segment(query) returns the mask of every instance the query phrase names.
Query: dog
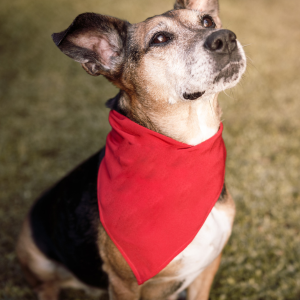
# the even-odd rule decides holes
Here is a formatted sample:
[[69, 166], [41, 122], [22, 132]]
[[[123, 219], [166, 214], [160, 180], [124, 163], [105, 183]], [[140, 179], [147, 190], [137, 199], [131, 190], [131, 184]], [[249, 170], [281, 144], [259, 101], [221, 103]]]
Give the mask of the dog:
[[[121, 90], [119, 94], [107, 102], [107, 107], [142, 127], [186, 145], [194, 146], [202, 144], [216, 135], [220, 127], [221, 111], [217, 101], [218, 93], [234, 86], [239, 82], [246, 68], [246, 60], [243, 48], [232, 31], [223, 29], [219, 15], [218, 0], [177, 0], [172, 10], [134, 25], [113, 17], [90, 13], [79, 15], [67, 30], [53, 35], [53, 40], [62, 52], [81, 64], [87, 73], [93, 76], [103, 75]], [[105, 147], [75, 169], [40, 197], [34, 204], [24, 222], [17, 245], [17, 255], [26, 278], [37, 294], [39, 300], [57, 300], [61, 289], [68, 287], [82, 289], [104, 299], [119, 300], [176, 300], [184, 292], [188, 300], [208, 300], [211, 286], [220, 263], [222, 250], [230, 236], [235, 214], [234, 202], [223, 181], [221, 193], [195, 238], [157, 274], [139, 285], [130, 266], [100, 222], [97, 200], [97, 179], [99, 167], [105, 156]]]

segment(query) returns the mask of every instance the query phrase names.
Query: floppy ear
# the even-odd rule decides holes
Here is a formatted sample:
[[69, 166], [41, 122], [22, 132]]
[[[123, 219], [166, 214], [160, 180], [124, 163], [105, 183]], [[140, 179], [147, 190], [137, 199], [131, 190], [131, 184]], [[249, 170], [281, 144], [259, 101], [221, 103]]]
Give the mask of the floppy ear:
[[176, 0], [175, 4], [174, 5], [174, 9], [189, 9], [198, 10], [202, 13], [206, 13], [212, 16], [218, 28], [222, 28], [222, 24], [221, 21], [219, 17], [219, 5], [218, 0]]
[[55, 43], [62, 52], [76, 61], [82, 64], [83, 67], [90, 75], [97, 76], [101, 74], [111, 78], [120, 73], [124, 60], [124, 56], [127, 35], [127, 31], [129, 24], [128, 22], [115, 18], [92, 13], [85, 13], [78, 16], [69, 27], [69, 28], [62, 32], [52, 34], [52, 38]]

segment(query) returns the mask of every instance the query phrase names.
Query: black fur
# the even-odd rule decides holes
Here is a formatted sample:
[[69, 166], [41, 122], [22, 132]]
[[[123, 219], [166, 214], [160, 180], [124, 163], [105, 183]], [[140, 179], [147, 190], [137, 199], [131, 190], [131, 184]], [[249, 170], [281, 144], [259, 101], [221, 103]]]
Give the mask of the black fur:
[[118, 94], [114, 97], [108, 100], [107, 101], [105, 104], [107, 108], [111, 108], [109, 109], [114, 110], [121, 114], [126, 116], [126, 114], [124, 110], [120, 107], [120, 101], [119, 101], [122, 95], [123, 91], [121, 89]]
[[30, 222], [34, 240], [39, 249], [49, 258], [63, 265], [68, 269], [81, 281], [91, 286], [106, 289], [108, 286], [108, 279], [107, 274], [102, 271], [102, 261], [100, 257], [97, 245], [97, 229], [100, 223], [97, 199], [97, 176], [100, 163], [104, 156], [104, 148], [80, 165], [37, 200], [30, 213]]
[[142, 57], [142, 53], [138, 46], [139, 45], [134, 44], [129, 48], [128, 53], [130, 58], [134, 63], [138, 63], [140, 61]]
[[219, 197], [218, 202], [224, 202], [222, 201], [226, 200], [227, 192], [226, 188], [226, 184], [224, 182], [223, 187], [221, 193]]
[[[105, 154], [105, 147], [80, 165], [39, 198], [33, 206], [30, 213], [30, 223], [34, 241], [39, 249], [49, 258], [63, 265], [76, 276], [80, 280], [90, 286], [106, 289], [108, 288], [108, 276], [102, 269], [102, 262], [97, 245], [97, 230], [100, 224], [97, 197], [97, 178], [99, 166]], [[226, 194], [225, 182], [218, 201], [224, 201]], [[109, 100], [113, 106], [117, 105], [119, 94], [113, 99]], [[176, 286], [176, 290], [180, 287]]]

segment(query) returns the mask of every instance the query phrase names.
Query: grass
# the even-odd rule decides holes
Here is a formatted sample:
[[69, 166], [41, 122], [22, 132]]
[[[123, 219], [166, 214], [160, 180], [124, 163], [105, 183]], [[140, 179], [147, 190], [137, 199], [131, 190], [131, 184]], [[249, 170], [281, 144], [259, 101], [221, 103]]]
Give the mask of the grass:
[[[225, 249], [222, 262], [211, 293], [211, 299], [216, 300], [279, 300], [300, 299], [300, 184], [299, 180], [300, 160], [300, 102], [299, 71], [300, 67], [299, 50], [300, 7], [298, 1], [260, 0], [245, 1], [237, 0], [220, 0], [222, 21], [225, 27], [234, 31], [242, 43], [249, 58], [247, 71], [240, 85], [220, 96], [225, 128], [224, 137], [228, 149], [227, 170], [227, 184], [236, 202], [237, 214], [232, 237]], [[106, 100], [118, 92], [105, 78], [88, 76], [80, 66], [62, 54], [51, 41], [50, 34], [66, 28], [77, 14], [88, 11], [112, 15], [134, 22], [140, 21], [152, 15], [161, 13], [171, 8], [174, 1], [168, 0], [137, 1], [114, 0], [58, 1], [16, 0], [0, 2], [0, 51], [1, 59], [0, 82], [0, 202], [0, 299], [7, 300], [34, 299], [34, 295], [24, 280], [16, 260], [14, 251], [17, 235], [25, 215], [33, 201], [42, 191], [57, 180], [78, 163], [99, 149], [104, 143], [109, 127], [107, 119], [108, 111], [104, 106]], [[65, 291], [62, 299], [71, 300], [88, 299], [82, 292]]]

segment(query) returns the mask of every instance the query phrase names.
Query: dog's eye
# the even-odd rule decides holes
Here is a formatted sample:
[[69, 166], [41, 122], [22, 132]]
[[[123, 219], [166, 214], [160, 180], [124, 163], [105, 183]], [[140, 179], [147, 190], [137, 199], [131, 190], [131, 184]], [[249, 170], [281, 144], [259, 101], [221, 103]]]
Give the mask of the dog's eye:
[[206, 15], [207, 16], [203, 16], [202, 19], [202, 23], [203, 27], [208, 28], [215, 28], [215, 24], [213, 20], [210, 16]]
[[164, 36], [166, 35], [161, 34], [156, 37], [155, 38], [153, 41], [154, 44], [163, 43], [167, 41], [168, 41], [168, 37]]
[[153, 45], [162, 44], [166, 43], [171, 40], [171, 36], [169, 34], [163, 33], [159, 33], [155, 35], [154, 36], [152, 39], [150, 44]]

